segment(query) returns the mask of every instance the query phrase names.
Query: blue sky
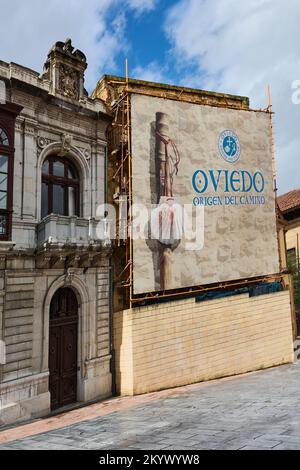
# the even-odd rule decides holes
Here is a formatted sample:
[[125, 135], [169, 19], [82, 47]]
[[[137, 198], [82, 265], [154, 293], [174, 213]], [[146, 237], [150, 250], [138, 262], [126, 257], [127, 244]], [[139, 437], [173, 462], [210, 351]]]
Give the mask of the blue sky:
[[[156, 8], [146, 14], [138, 16], [132, 11], [128, 13], [127, 28], [127, 38], [129, 45], [127, 54], [131, 70], [140, 67], [146, 67], [149, 63], [154, 62], [164, 64], [168, 57], [168, 50], [172, 47], [164, 33], [164, 20], [168, 8], [173, 2], [169, 0], [160, 1], [159, 9]], [[124, 54], [120, 54], [117, 61], [118, 69], [118, 73], [124, 74]]]
[[119, 52], [115, 58], [115, 63], [110, 67], [106, 68], [105, 73], [110, 74], [125, 75], [125, 58], [128, 58], [129, 68], [129, 73], [131, 77], [148, 79], [149, 80], [162, 81], [178, 85], [195, 85], [194, 79], [189, 81], [187, 75], [194, 77], [194, 73], [198, 73], [197, 86], [201, 84], [201, 76], [197, 70], [192, 60], [184, 65], [184, 78], [182, 75], [182, 65], [177, 61], [176, 54], [173, 50], [173, 43], [171, 39], [168, 35], [168, 30], [169, 16], [173, 7], [181, 3], [175, 0], [149, 0], [153, 7], [140, 12], [129, 8], [124, 9], [121, 5], [117, 3], [108, 10], [107, 19], [107, 26], [113, 30], [113, 24], [116, 17], [124, 15], [125, 32], [124, 41], [124, 49]]
[[48, 51], [54, 42], [71, 37], [75, 47], [80, 49], [87, 55], [89, 66], [86, 75], [86, 86], [91, 92], [102, 73], [124, 75], [125, 69], [125, 56], [129, 61], [129, 72], [132, 77], [249, 96], [252, 107], [267, 108], [267, 85], [270, 81], [273, 101], [274, 127], [279, 193], [300, 187], [300, 134], [299, 130], [300, 116], [300, 105], [292, 102], [292, 85], [295, 80], [300, 80], [300, 29], [298, 23], [300, 15], [300, 0], [248, 0], [244, 2], [237, 0], [86, 0], [49, 0], [45, 2], [38, 0], [0, 0], [1, 14], [0, 41], [0, 59], [19, 63], [41, 72]]

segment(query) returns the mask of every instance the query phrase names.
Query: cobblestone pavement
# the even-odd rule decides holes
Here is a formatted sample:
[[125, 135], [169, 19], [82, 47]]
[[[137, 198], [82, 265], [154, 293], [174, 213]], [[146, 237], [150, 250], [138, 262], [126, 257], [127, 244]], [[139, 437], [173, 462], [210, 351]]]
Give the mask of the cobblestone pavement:
[[0, 445], [0, 449], [124, 449], [161, 450], [182, 449], [196, 450], [209, 449], [300, 449], [300, 364], [297, 363], [231, 379], [216, 381], [205, 386], [201, 384], [176, 390], [171, 395], [158, 398], [144, 404], [138, 403], [130, 408], [108, 413], [103, 416], [75, 423], [66, 427]]

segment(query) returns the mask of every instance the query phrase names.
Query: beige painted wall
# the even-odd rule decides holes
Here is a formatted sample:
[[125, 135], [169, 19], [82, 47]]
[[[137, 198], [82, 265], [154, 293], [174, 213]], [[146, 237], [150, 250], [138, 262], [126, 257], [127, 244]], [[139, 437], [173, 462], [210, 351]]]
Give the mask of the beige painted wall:
[[[299, 255], [298, 250], [300, 246], [300, 219], [296, 219], [296, 220], [289, 222], [287, 226], [286, 239], [287, 250], [294, 248], [296, 249], [296, 254], [297, 252], [299, 257]], [[299, 242], [297, 242], [297, 241], [297, 236], [298, 234]]]
[[153, 391], [261, 369], [293, 361], [293, 347], [290, 292], [286, 290], [282, 292], [249, 298], [248, 293], [223, 299], [198, 302], [193, 299], [183, 300], [118, 312], [114, 316], [114, 344], [116, 352], [117, 388], [122, 395], [134, 395]]

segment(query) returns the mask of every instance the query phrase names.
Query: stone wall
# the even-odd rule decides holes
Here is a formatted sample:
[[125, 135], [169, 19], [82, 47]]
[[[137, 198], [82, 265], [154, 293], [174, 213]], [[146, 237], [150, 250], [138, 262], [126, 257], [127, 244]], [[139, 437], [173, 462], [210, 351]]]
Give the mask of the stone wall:
[[2, 311], [2, 338], [6, 345], [6, 364], [0, 366], [0, 425], [36, 416], [41, 416], [50, 413], [50, 397], [48, 383], [49, 302], [57, 288], [64, 286], [70, 286], [80, 297], [80, 307], [78, 339], [78, 401], [87, 402], [109, 396], [111, 391], [109, 310], [108, 302], [109, 266], [108, 259], [104, 257], [101, 267], [91, 269], [85, 272], [81, 269], [73, 269], [71, 278], [62, 270], [49, 270], [29, 269], [33, 260], [27, 259], [24, 269], [24, 261], [10, 260], [18, 269], [9, 269], [2, 271], [0, 279], [2, 289], [0, 296]]
[[13, 273], [6, 273], [4, 280], [5, 285], [4, 298], [4, 341], [6, 345], [6, 363], [3, 367], [3, 372], [2, 381], [4, 382], [21, 378], [30, 374], [32, 369], [32, 361], [34, 322], [34, 299], [35, 277], [30, 273], [20, 273], [20, 276]]
[[123, 395], [134, 395], [247, 372], [286, 363], [293, 362], [293, 346], [290, 292], [286, 290], [281, 292], [254, 297], [244, 294], [221, 299], [198, 302], [193, 299], [181, 300], [118, 312], [114, 316], [114, 345], [116, 352], [116, 378], [118, 391]]

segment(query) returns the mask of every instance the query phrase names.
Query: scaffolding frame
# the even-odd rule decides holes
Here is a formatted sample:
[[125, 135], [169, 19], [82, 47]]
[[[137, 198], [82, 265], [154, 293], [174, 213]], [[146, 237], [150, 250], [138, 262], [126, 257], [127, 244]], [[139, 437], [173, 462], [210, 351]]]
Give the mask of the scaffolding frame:
[[[112, 176], [112, 181], [117, 182], [119, 189], [119, 193], [114, 199], [119, 205], [118, 216], [116, 222], [116, 247], [121, 247], [124, 251], [124, 262], [119, 271], [114, 271], [114, 284], [120, 288], [125, 288], [128, 292], [125, 298], [129, 299], [129, 307], [132, 308], [133, 286], [133, 257], [132, 234], [132, 217], [131, 213], [132, 201], [132, 172], [131, 149], [131, 116], [130, 111], [131, 109], [128, 70], [128, 62], [126, 58], [126, 77], [125, 86], [113, 106], [114, 120], [112, 124], [111, 137], [111, 141], [114, 147], [109, 156], [116, 156], [117, 167]], [[126, 199], [127, 217], [126, 227], [120, 227], [120, 218], [121, 204]], [[119, 232], [123, 229], [123, 235]], [[119, 83], [124, 86], [124, 82]], [[118, 154], [120, 160], [118, 162]], [[126, 236], [124, 237], [124, 231]]]

